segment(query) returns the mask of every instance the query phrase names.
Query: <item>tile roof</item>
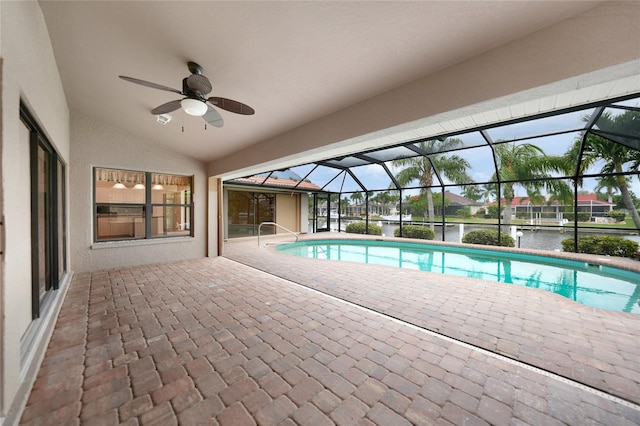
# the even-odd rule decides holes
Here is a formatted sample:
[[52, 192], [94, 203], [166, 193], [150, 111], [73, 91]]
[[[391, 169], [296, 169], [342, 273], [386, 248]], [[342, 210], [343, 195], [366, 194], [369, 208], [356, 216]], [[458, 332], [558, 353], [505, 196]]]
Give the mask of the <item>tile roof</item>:
[[286, 179], [270, 177], [265, 180], [265, 176], [254, 175], [249, 177], [239, 178], [228, 181], [230, 183], [234, 183], [250, 184], [258, 186], [280, 187], [285, 188], [293, 188], [297, 190], [319, 190], [320, 186], [308, 181], [302, 181], [291, 179]]

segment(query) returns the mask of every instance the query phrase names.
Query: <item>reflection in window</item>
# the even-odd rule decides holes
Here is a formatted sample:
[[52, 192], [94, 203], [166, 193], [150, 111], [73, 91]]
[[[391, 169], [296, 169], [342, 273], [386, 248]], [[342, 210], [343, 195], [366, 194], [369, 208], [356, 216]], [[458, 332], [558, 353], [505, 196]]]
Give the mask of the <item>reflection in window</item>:
[[104, 241], [192, 235], [192, 177], [144, 172], [99, 168], [95, 168], [95, 241]]
[[[275, 221], [275, 194], [271, 193], [258, 193], [243, 191], [234, 191], [230, 190], [228, 193], [228, 238], [234, 238], [252, 236], [257, 235], [260, 223], [265, 222], [271, 222]], [[274, 227], [270, 226], [263, 226], [261, 229], [261, 234], [271, 234], [275, 233]]]
[[57, 247], [59, 259], [58, 264], [57, 279], [61, 280], [66, 270], [66, 238], [62, 237], [66, 235], [65, 208], [65, 188], [64, 184], [65, 180], [65, 166], [59, 158], [57, 164], [57, 207]]
[[42, 306], [42, 299], [46, 296], [47, 292], [52, 286], [51, 268], [52, 266], [49, 260], [49, 253], [51, 249], [51, 230], [48, 228], [53, 225], [50, 211], [49, 200], [52, 197], [50, 185], [50, 179], [52, 178], [51, 161], [51, 156], [47, 144], [42, 142], [38, 145], [37, 158], [37, 179], [38, 197], [37, 201], [38, 241], [37, 245], [38, 249], [39, 267], [38, 273], [40, 302]]
[[186, 176], [181, 176], [151, 173], [151, 200], [152, 204], [151, 233], [152, 237], [163, 236], [171, 236], [190, 235], [191, 231], [191, 178]]

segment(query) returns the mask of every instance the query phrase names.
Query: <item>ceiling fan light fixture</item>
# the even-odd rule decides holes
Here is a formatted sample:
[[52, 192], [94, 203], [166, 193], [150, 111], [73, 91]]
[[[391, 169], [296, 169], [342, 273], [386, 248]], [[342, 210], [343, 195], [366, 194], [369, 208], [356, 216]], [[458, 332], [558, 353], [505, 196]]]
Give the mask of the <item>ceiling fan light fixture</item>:
[[188, 114], [194, 116], [202, 116], [206, 113], [208, 109], [207, 105], [203, 102], [197, 99], [190, 98], [186, 98], [181, 101], [181, 106], [184, 111]]

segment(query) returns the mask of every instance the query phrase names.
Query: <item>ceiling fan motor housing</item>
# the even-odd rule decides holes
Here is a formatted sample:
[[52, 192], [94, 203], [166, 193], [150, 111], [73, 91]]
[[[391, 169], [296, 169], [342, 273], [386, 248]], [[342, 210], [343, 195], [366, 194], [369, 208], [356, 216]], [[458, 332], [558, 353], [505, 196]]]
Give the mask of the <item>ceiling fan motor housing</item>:
[[205, 100], [203, 96], [197, 91], [190, 88], [187, 82], [187, 78], [184, 78], [182, 82], [182, 91], [187, 97], [194, 98], [200, 100]]

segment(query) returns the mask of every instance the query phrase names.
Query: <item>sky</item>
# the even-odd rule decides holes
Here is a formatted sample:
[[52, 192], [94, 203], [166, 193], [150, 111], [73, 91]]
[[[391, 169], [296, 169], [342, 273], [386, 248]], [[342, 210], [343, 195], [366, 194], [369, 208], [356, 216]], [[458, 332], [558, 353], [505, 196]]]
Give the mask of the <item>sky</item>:
[[[577, 138], [581, 137], [581, 132], [575, 130], [585, 127], [585, 118], [591, 115], [594, 109], [587, 109], [571, 113], [559, 115], [492, 128], [486, 131], [493, 141], [510, 140], [544, 134], [561, 132], [565, 133], [516, 142], [517, 144], [531, 143], [541, 148], [548, 155], [563, 155]], [[491, 150], [478, 131], [456, 136], [464, 142], [464, 146], [473, 148], [456, 151], [455, 154], [464, 158], [470, 165], [468, 172], [474, 182], [485, 182], [491, 179], [495, 169]], [[379, 165], [357, 166], [351, 169], [358, 179], [369, 188], [384, 190], [390, 187], [391, 180]], [[347, 192], [360, 191], [359, 185], [348, 176], [342, 175], [332, 181], [326, 190]], [[308, 176], [309, 180], [321, 186], [325, 184], [337, 175], [339, 171], [326, 167], [321, 167]], [[630, 188], [636, 196], [640, 197], [640, 180], [637, 175], [631, 179]], [[596, 179], [586, 179], [581, 190], [592, 192], [597, 184]], [[312, 168], [312, 164], [292, 169], [304, 178]], [[588, 170], [586, 174], [597, 174], [604, 164], [600, 163], [593, 166]], [[394, 175], [401, 169], [391, 162], [386, 162], [387, 166]], [[527, 196], [526, 192], [522, 187], [516, 186], [516, 196]], [[449, 187], [449, 191], [460, 194], [461, 187]], [[625, 102], [629, 105], [638, 106], [638, 99]], [[418, 190], [407, 190], [406, 194], [418, 193]], [[444, 183], [452, 183], [446, 179]]]

